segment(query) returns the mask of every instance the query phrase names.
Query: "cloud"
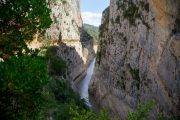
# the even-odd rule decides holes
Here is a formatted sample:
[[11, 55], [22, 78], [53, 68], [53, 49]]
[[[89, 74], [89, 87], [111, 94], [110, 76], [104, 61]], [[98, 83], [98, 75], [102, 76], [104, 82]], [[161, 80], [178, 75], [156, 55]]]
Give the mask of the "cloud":
[[90, 25], [99, 26], [101, 24], [101, 20], [102, 14], [95, 13], [89, 12], [82, 12], [82, 15], [83, 23], [92, 24]]

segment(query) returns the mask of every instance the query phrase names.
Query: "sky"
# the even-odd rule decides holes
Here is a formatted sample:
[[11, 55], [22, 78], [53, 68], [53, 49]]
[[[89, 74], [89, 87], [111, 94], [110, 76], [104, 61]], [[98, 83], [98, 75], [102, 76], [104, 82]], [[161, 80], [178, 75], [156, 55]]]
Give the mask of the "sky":
[[101, 22], [101, 19], [102, 13], [105, 9], [106, 8], [110, 5], [110, 0], [81, 0], [81, 11], [83, 22], [84, 23], [91, 24], [89, 25], [99, 26]]

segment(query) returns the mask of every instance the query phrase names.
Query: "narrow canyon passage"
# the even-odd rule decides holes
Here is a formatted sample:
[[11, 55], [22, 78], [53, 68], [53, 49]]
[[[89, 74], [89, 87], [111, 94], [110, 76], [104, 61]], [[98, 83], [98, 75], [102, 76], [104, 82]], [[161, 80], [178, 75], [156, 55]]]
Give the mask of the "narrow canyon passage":
[[87, 73], [86, 77], [77, 85], [78, 94], [79, 93], [82, 99], [83, 97], [86, 101], [88, 106], [94, 109], [96, 113], [96, 114], [100, 115], [99, 114], [100, 109], [93, 96], [91, 95], [89, 95], [88, 91], [89, 83], [91, 79], [91, 77], [93, 73], [93, 69], [95, 64], [96, 58], [91, 63], [87, 69]]

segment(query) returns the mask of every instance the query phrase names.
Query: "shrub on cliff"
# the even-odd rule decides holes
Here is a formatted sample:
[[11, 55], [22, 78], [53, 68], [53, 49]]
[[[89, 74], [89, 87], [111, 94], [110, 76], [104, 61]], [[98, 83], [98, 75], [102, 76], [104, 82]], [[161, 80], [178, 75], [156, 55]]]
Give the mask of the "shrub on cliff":
[[59, 48], [58, 46], [52, 45], [54, 46], [50, 46], [48, 47], [45, 55], [46, 59], [51, 59], [52, 56], [57, 54], [57, 52]]
[[62, 1], [64, 5], [65, 4], [68, 2], [65, 0]]
[[46, 52], [45, 56], [46, 58], [49, 62], [49, 70], [48, 74], [51, 76], [56, 75], [60, 75], [61, 77], [61, 75], [65, 76], [66, 69], [68, 68], [65, 61], [60, 57], [57, 55], [57, 50], [60, 48], [57, 46], [49, 46]]
[[64, 77], [67, 68], [68, 68], [65, 61], [60, 57], [57, 55], [53, 55], [51, 58], [49, 66], [49, 72], [48, 73], [50, 76], [55, 75], [63, 75]]

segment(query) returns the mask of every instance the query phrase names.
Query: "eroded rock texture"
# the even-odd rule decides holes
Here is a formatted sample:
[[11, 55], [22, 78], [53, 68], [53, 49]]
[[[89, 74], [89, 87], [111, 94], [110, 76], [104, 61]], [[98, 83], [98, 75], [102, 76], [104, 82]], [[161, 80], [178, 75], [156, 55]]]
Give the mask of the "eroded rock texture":
[[[90, 54], [86, 55], [89, 57], [84, 57], [82, 45], [80, 41], [81, 28], [83, 27], [83, 22], [81, 16], [81, 5], [80, 0], [48, 0], [49, 4], [49, 8], [51, 9], [51, 13], [50, 14], [53, 21], [53, 22], [50, 28], [46, 30], [46, 35], [45, 39], [49, 39], [51, 43], [51, 45], [58, 45], [59, 49], [57, 54], [65, 60], [67, 64], [68, 68], [66, 75], [66, 77], [62, 76], [57, 76], [62, 78], [60, 79], [65, 79], [70, 80], [73, 85], [73, 89], [86, 75], [86, 70], [88, 66], [87, 62], [88, 60], [88, 63], [92, 61], [95, 56]], [[31, 48], [38, 48], [42, 47], [42, 43], [38, 38], [38, 34], [34, 36], [34, 38], [33, 42], [32, 42], [27, 45]], [[92, 53], [93, 49], [93, 44], [90, 43], [92, 42], [87, 41], [87, 43], [83, 43], [87, 46], [87, 51], [88, 53]], [[93, 42], [93, 38], [91, 41]]]
[[110, 7], [103, 12], [102, 23], [99, 33], [99, 39], [96, 63], [93, 75], [89, 85], [89, 93], [93, 95], [100, 106], [102, 108], [106, 106], [110, 106], [109, 115], [114, 118], [118, 118], [127, 119], [127, 110], [134, 111], [136, 110], [141, 99], [145, 105], [151, 98], [158, 101], [153, 107], [151, 112], [150, 119], [155, 119], [158, 114], [164, 114], [166, 118], [180, 115], [180, 1], [178, 0], [110, 0]]

